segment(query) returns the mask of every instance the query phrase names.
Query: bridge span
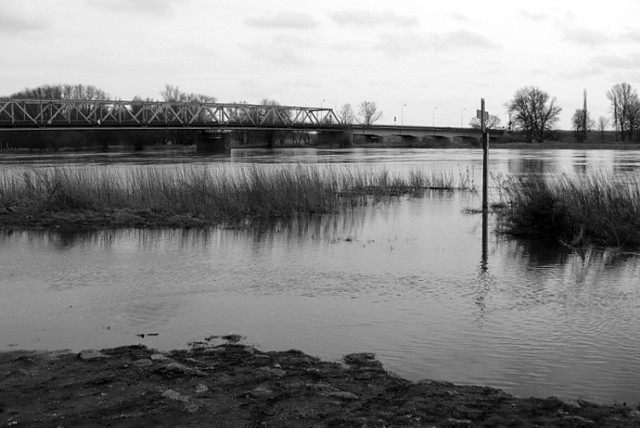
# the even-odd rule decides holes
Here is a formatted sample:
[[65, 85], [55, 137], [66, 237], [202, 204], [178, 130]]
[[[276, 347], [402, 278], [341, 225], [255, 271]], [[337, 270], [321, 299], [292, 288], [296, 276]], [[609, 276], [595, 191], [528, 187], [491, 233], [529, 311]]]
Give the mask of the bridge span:
[[267, 105], [147, 101], [97, 100], [47, 100], [0, 98], [0, 130], [69, 129], [200, 129], [204, 130], [219, 129], [292, 129], [336, 131], [343, 131], [343, 126], [332, 108]]
[[[450, 127], [414, 126], [378, 125], [352, 125], [348, 128], [352, 141], [356, 144], [359, 142], [374, 142], [378, 140], [387, 140], [391, 139], [402, 140], [424, 140], [463, 141], [479, 141], [482, 137], [482, 131], [478, 128]], [[502, 134], [503, 130], [491, 130], [491, 134]]]

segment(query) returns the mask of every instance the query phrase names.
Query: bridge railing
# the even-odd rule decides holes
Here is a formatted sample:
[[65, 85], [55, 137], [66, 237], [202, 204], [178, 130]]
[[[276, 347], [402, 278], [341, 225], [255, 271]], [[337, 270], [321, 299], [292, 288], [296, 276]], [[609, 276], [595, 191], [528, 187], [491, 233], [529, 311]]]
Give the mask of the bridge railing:
[[168, 102], [152, 101], [90, 100], [48, 100], [0, 98], [0, 128], [28, 129], [43, 128], [106, 127], [187, 128], [272, 128], [335, 129], [343, 126], [333, 109], [326, 108], [241, 104]]

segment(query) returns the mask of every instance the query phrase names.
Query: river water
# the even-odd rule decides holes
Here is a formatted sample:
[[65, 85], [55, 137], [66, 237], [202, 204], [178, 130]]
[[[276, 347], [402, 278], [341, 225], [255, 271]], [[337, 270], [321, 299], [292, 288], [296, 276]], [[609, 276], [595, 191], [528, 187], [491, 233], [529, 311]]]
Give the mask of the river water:
[[[610, 250], [574, 252], [534, 242], [490, 234], [487, 251], [482, 253], [482, 216], [468, 213], [482, 203], [477, 193], [432, 191], [420, 198], [354, 209], [345, 213], [245, 229], [213, 228], [202, 230], [120, 230], [89, 233], [20, 232], [0, 233], [0, 350], [25, 349], [98, 348], [137, 343], [168, 350], [214, 335], [237, 333], [266, 351], [295, 348], [329, 360], [353, 352], [374, 352], [389, 370], [413, 380], [427, 378], [499, 387], [519, 396], [549, 396], [637, 404], [640, 400], [640, 256]], [[377, 165], [396, 172], [414, 168], [439, 169], [468, 177], [480, 184], [481, 153], [476, 150], [302, 150], [236, 150], [231, 157], [203, 157], [183, 154], [101, 155], [0, 155], [0, 168], [14, 170], [27, 164], [38, 166], [64, 163], [70, 166], [91, 164], [98, 168], [185, 163], [205, 166], [218, 162], [266, 165], [296, 163]], [[574, 151], [494, 150], [490, 161], [493, 177], [538, 172], [556, 174], [603, 170], [619, 174], [640, 173], [640, 151]]]

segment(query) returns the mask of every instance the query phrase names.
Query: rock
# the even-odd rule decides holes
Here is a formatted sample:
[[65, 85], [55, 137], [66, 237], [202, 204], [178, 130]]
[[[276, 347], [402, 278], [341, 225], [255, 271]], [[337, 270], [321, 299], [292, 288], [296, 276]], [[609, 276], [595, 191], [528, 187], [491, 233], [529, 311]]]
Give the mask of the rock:
[[305, 384], [305, 387], [312, 389], [323, 390], [328, 390], [332, 389], [332, 386], [330, 384], [324, 383], [309, 383]]
[[472, 423], [472, 421], [467, 419], [461, 419], [449, 418], [448, 417], [447, 422], [451, 424], [466, 425], [471, 425]]
[[270, 389], [262, 386], [259, 386], [252, 390], [249, 394], [251, 396], [255, 398], [267, 398], [272, 396], [274, 392]]
[[261, 373], [265, 373], [270, 375], [274, 375], [278, 377], [283, 377], [286, 373], [286, 371], [278, 368], [262, 367], [256, 370]]
[[139, 359], [133, 362], [133, 364], [134, 366], [139, 367], [143, 367], [152, 366], [153, 364], [153, 362], [149, 359]]
[[357, 400], [360, 398], [355, 394], [350, 392], [344, 391], [337, 391], [335, 392], [331, 392], [327, 394], [328, 396], [342, 399], [347, 400]]
[[182, 364], [175, 362], [173, 362], [158, 368], [157, 371], [167, 374], [181, 375], [196, 376], [201, 376], [203, 377], [207, 375], [199, 370], [191, 368]]
[[108, 358], [108, 356], [104, 354], [97, 350], [89, 349], [91, 350], [85, 350], [81, 351], [78, 355], [78, 358], [83, 361], [89, 361]]
[[563, 421], [564, 420], [572, 422], [578, 422], [582, 424], [591, 424], [595, 423], [593, 421], [586, 418], [574, 415], [568, 415], [563, 417]]
[[375, 354], [371, 353], [355, 353], [344, 356], [344, 360], [349, 366], [353, 366], [357, 367], [361, 369], [365, 367], [368, 369], [379, 370], [377, 369], [382, 369], [382, 364], [375, 359]]
[[14, 369], [4, 374], [5, 378], [18, 377], [26, 377], [30, 376], [30, 372], [26, 370], [22, 369]]
[[179, 402], [187, 403], [190, 399], [190, 397], [188, 396], [183, 395], [176, 391], [172, 390], [167, 390], [162, 393], [162, 397], [176, 401], [181, 401]]
[[232, 334], [234, 333], [220, 337], [223, 339], [229, 342], [230, 343], [236, 343], [240, 342], [243, 338], [243, 336], [236, 334]]
[[209, 389], [206, 385], [201, 383], [196, 386], [195, 391], [197, 394], [201, 394], [205, 393], [209, 391]]
[[254, 357], [253, 357], [257, 364], [264, 365], [268, 365], [271, 361], [271, 357], [267, 355], [254, 355]]
[[367, 365], [374, 361], [375, 361], [375, 354], [371, 353], [355, 353], [344, 356], [344, 360], [346, 363], [351, 365], [356, 364], [363, 364]]
[[150, 359], [153, 361], [160, 361], [169, 360], [169, 358], [162, 354], [158, 353], [150, 355]]

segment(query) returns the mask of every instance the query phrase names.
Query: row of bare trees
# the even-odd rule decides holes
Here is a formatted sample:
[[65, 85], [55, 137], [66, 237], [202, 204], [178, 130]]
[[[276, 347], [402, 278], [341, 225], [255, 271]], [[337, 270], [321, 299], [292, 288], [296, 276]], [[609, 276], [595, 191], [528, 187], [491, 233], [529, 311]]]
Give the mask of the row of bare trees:
[[[557, 103], [556, 99], [534, 85], [517, 90], [512, 100], [506, 104], [510, 119], [508, 130], [513, 131], [520, 131], [525, 134], [527, 142], [543, 142], [558, 119], [562, 109]], [[612, 106], [612, 116], [616, 137], [623, 141], [630, 140], [635, 136], [640, 138], [640, 99], [635, 89], [627, 82], [614, 85], [606, 94]], [[610, 123], [610, 118], [601, 115], [596, 121], [591, 116], [587, 106], [587, 94], [585, 89], [582, 109], [576, 110], [572, 118], [572, 126], [575, 137], [579, 142], [585, 141], [590, 130], [597, 129], [600, 133], [602, 141], [604, 138], [604, 134]]]

